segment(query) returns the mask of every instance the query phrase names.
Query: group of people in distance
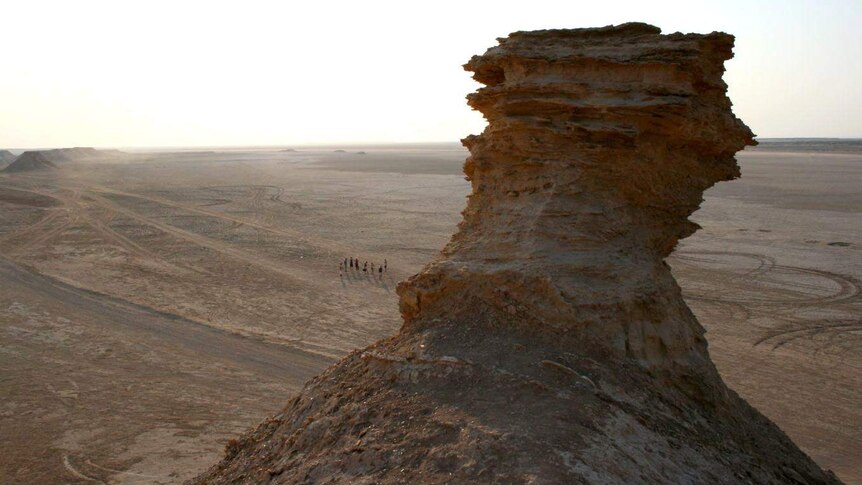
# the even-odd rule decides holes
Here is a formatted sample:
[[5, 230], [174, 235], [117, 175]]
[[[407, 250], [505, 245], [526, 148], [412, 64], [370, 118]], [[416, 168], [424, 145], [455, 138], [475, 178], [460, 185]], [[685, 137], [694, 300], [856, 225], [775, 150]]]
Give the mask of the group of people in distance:
[[[369, 273], [374, 277], [375, 269], [375, 265], [372, 261], [369, 268], [369, 262], [365, 261], [361, 265], [359, 259], [351, 257], [349, 258], [345, 258], [344, 261], [339, 263], [339, 272], [341, 276], [348, 270], [358, 272], [361, 270], [362, 272]], [[383, 273], [388, 272], [388, 262], [385, 258], [383, 263], [377, 265], [377, 273], [382, 277]]]

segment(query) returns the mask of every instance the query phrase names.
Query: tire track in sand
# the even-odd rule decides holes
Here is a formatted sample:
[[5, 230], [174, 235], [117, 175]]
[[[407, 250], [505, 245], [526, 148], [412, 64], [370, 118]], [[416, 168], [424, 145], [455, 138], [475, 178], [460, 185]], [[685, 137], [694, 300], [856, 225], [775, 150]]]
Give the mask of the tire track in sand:
[[[674, 260], [695, 269], [699, 273], [696, 280], [710, 282], [707, 286], [688, 287], [683, 294], [687, 300], [709, 304], [701, 310], [740, 323], [750, 320], [765, 321], [761, 335], [754, 340], [753, 345], [771, 344], [774, 350], [796, 340], [820, 341], [819, 351], [826, 347], [850, 349], [862, 346], [862, 320], [853, 317], [843, 318], [834, 315], [845, 314], [849, 316], [862, 314], [862, 284], [854, 277], [816, 269], [777, 264], [773, 258], [752, 253], [717, 251], [684, 251], [674, 255]], [[722, 256], [754, 259], [758, 264], [754, 269], [739, 271], [732, 267], [720, 266]], [[818, 313], [829, 315], [821, 318], [804, 316]]]

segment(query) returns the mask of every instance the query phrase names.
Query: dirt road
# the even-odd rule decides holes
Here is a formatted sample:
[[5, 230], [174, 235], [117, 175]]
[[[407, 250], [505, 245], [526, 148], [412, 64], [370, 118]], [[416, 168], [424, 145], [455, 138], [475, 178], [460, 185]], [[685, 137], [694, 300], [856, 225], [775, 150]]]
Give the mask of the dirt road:
[[182, 468], [197, 470], [202, 462], [213, 461], [220, 451], [219, 439], [241, 430], [280, 406], [284, 398], [330, 363], [328, 359], [283, 345], [277, 345], [235, 335], [112, 297], [81, 289], [0, 258], [0, 373], [4, 394], [0, 407], [0, 441], [17, 444], [0, 455], [0, 483], [172, 483], [183, 478]]

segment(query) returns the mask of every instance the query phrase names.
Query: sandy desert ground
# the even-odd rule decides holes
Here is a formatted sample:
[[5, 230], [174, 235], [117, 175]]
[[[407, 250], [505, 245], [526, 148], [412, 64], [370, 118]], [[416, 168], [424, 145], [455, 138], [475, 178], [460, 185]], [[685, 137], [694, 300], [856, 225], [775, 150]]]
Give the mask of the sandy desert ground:
[[[280, 409], [305, 380], [347, 353], [395, 331], [399, 323], [394, 285], [429, 261], [453, 231], [470, 187], [460, 173], [466, 151], [455, 144], [313, 148], [148, 152], [117, 163], [68, 163], [56, 171], [0, 176], [0, 440], [9, 445], [0, 457], [0, 483], [178, 483], [215, 463], [228, 439]], [[862, 150], [783, 143], [741, 152], [742, 179], [712, 188], [693, 219], [704, 228], [681, 245], [670, 261], [690, 305], [706, 328], [712, 356], [729, 385], [776, 422], [819, 463], [849, 483], [862, 483], [862, 217]], [[352, 256], [389, 267], [383, 275], [352, 271], [339, 275], [338, 262]]]

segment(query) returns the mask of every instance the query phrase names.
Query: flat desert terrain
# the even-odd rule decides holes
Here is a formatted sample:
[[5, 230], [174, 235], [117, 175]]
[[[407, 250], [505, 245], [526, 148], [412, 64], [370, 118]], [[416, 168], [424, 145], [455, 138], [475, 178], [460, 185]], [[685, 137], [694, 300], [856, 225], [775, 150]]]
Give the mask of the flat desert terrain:
[[[306, 380], [346, 354], [394, 332], [400, 323], [394, 286], [434, 257], [454, 230], [470, 188], [460, 172], [467, 151], [454, 144], [379, 146], [136, 152], [128, 159], [99, 163], [67, 163], [52, 171], [0, 175], [0, 440], [7, 445], [0, 457], [0, 483], [179, 483], [217, 462], [226, 441], [278, 411]], [[862, 151], [856, 145], [775, 143], [738, 154], [744, 177], [709, 190], [702, 208], [693, 217], [704, 229], [682, 243], [669, 261], [691, 307], [706, 328], [711, 354], [728, 385], [772, 419], [819, 463], [848, 483], [862, 483]], [[339, 262], [352, 257], [375, 264], [375, 272], [339, 271]], [[387, 272], [376, 272], [386, 259]]]

